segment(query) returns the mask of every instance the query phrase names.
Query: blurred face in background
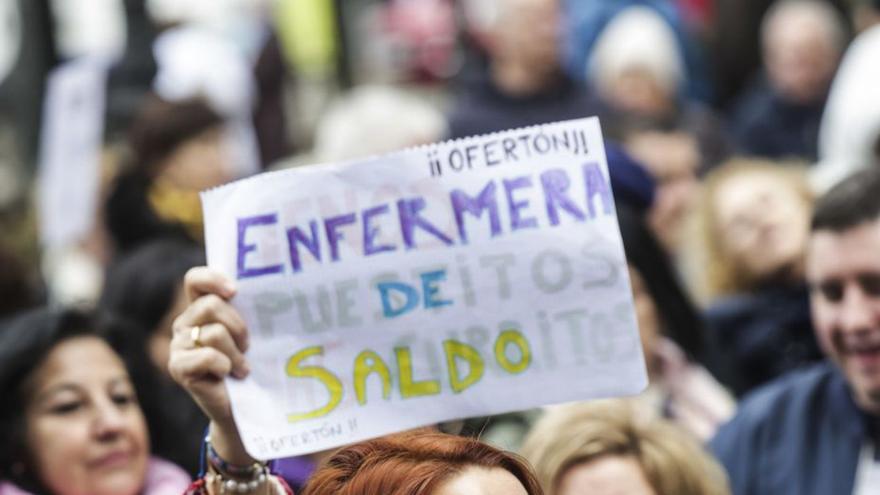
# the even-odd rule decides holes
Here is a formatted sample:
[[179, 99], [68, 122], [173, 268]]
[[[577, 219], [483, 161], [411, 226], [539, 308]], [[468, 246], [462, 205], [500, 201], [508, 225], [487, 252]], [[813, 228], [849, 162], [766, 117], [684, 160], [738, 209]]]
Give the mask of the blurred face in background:
[[493, 58], [505, 61], [514, 61], [541, 74], [555, 73], [559, 70], [560, 22], [560, 16], [558, 0], [499, 0], [499, 14], [493, 32], [493, 45], [492, 52]]
[[55, 495], [132, 495], [139, 493], [145, 481], [149, 447], [146, 424], [127, 371], [117, 354], [102, 340], [96, 337], [85, 336], [72, 338], [59, 344], [50, 352], [45, 361], [29, 378], [26, 387], [29, 393], [25, 408], [26, 428], [26, 444], [29, 450], [30, 464], [43, 484]]
[[822, 19], [821, 12], [802, 8], [789, 8], [769, 20], [765, 28], [763, 43], [763, 53], [765, 66], [771, 83], [780, 95], [792, 102], [805, 104], [821, 101], [828, 89], [838, 63], [840, 52], [833, 28], [834, 19]]
[[757, 281], [765, 280], [779, 275], [788, 276], [800, 273], [800, 267], [806, 246], [809, 230], [810, 207], [808, 202], [792, 183], [783, 177], [771, 173], [745, 172], [729, 178], [718, 187], [714, 203], [717, 228], [715, 234], [719, 236], [724, 250], [736, 267], [750, 279]]
[[700, 162], [700, 153], [695, 138], [688, 133], [680, 132], [660, 132], [651, 131], [635, 134], [626, 140], [625, 147], [632, 157], [644, 165], [656, 182], [656, 195], [648, 217], [649, 225], [668, 253], [673, 254], [678, 248], [684, 221], [694, 202], [698, 186], [697, 172]]
[[670, 89], [659, 83], [649, 71], [636, 67], [630, 67], [615, 76], [601, 82], [602, 98], [619, 111], [645, 117], [663, 117], [675, 109], [675, 95]]
[[560, 478], [555, 493], [559, 495], [585, 495], [593, 493], [607, 495], [657, 495], [646, 479], [638, 462], [632, 456], [605, 455], [593, 460], [575, 465], [567, 470]]
[[158, 168], [159, 172], [157, 178], [178, 189], [194, 191], [200, 191], [221, 185], [233, 179], [233, 167], [229, 156], [230, 152], [225, 140], [225, 129], [221, 127], [215, 127], [201, 132], [177, 146]]

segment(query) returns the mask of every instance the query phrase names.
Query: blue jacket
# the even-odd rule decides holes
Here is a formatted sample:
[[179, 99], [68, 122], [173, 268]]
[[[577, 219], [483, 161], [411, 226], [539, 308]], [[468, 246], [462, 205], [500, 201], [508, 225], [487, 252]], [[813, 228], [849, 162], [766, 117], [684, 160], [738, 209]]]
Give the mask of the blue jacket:
[[755, 391], [742, 402], [735, 417], [720, 429], [710, 444], [712, 450], [725, 467], [730, 477], [734, 495], [847, 495], [852, 493], [861, 446], [868, 435], [868, 422], [880, 419], [867, 416], [856, 407], [844, 376], [831, 362], [824, 362], [805, 369], [788, 374]]

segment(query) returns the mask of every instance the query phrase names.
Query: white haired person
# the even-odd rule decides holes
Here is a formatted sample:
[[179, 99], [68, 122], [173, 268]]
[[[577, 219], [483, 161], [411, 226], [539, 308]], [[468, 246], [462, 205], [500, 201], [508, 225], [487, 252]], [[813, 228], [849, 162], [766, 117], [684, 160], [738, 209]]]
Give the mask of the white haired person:
[[366, 157], [433, 142], [440, 140], [446, 134], [446, 123], [443, 114], [436, 108], [415, 94], [394, 86], [386, 85], [365, 85], [357, 87], [334, 102], [321, 118], [316, 128], [313, 158], [322, 162], [334, 162]]
[[819, 127], [831, 81], [846, 43], [845, 20], [828, 2], [816, 0], [783, 0], [774, 4], [765, 16], [761, 28], [761, 38], [764, 66], [762, 71], [736, 104], [733, 116], [733, 127], [739, 151], [745, 154], [770, 158], [797, 158], [812, 161], [816, 159]]
[[515, 128], [591, 116], [596, 114], [597, 107], [594, 99], [583, 86], [567, 76], [561, 67], [562, 11], [565, 2], [558, 0], [479, 0], [487, 4], [484, 8], [493, 13], [485, 22], [486, 56], [465, 67], [458, 82], [449, 119], [449, 137], [458, 138]]
[[699, 166], [704, 169], [712, 166], [727, 156], [731, 147], [728, 136], [724, 133], [720, 120], [703, 105], [685, 96], [686, 84], [684, 55], [675, 33], [666, 20], [654, 8], [639, 5], [622, 9], [601, 31], [590, 55], [586, 68], [587, 80], [600, 100], [602, 116], [608, 128], [631, 128], [637, 125], [688, 133], [695, 137], [699, 155]]

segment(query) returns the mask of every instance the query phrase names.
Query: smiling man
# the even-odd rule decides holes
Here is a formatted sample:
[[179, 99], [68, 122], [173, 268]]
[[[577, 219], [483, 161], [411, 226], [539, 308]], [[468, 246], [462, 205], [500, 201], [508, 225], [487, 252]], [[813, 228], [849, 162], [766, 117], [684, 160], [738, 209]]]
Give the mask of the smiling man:
[[736, 495], [789, 494], [880, 494], [880, 169], [870, 169], [858, 173], [840, 183], [819, 200], [814, 213], [806, 258], [806, 272], [811, 292], [811, 308], [817, 337], [829, 361], [787, 375], [747, 397], [733, 420], [720, 430], [712, 442], [712, 448], [727, 469]]

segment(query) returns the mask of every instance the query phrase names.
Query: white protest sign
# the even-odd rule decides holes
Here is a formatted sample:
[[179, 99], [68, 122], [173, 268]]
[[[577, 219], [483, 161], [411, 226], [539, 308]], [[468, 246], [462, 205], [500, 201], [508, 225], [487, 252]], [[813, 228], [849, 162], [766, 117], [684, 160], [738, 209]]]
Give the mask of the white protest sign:
[[432, 145], [346, 164], [305, 167], [260, 175], [203, 193], [208, 263], [237, 281], [238, 293], [233, 300], [253, 335], [247, 356], [253, 370], [246, 380], [227, 380], [234, 415], [247, 451], [257, 458], [275, 458], [317, 451], [384, 434], [456, 418], [494, 414], [566, 401], [637, 394], [647, 381], [598, 119], [592, 118], [523, 129]]

